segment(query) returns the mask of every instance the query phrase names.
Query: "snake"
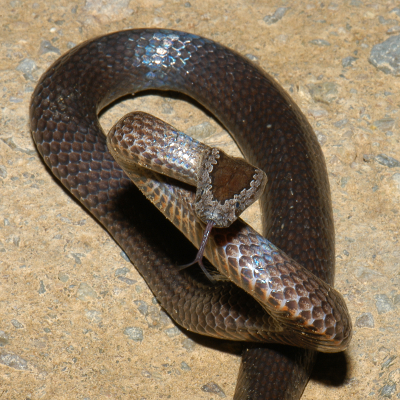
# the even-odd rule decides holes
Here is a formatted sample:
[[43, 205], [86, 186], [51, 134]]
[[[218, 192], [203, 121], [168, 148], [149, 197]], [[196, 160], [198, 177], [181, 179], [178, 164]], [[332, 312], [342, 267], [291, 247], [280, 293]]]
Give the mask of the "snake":
[[[51, 172], [110, 234], [121, 247], [141, 274], [163, 308], [183, 328], [213, 337], [244, 341], [242, 359], [234, 399], [300, 399], [308, 380], [318, 351], [341, 351], [348, 346], [351, 336], [351, 322], [343, 297], [334, 288], [334, 228], [328, 176], [323, 154], [311, 126], [297, 105], [273, 78], [256, 65], [236, 52], [209, 39], [185, 32], [160, 29], [134, 29], [112, 33], [89, 40], [70, 50], [53, 63], [40, 79], [33, 93], [30, 106], [30, 128], [38, 151]], [[148, 90], [176, 91], [188, 96], [210, 111], [232, 135], [242, 153], [250, 164], [265, 172], [268, 178], [261, 199], [263, 233], [259, 236], [239, 219], [228, 228], [213, 228], [204, 254], [213, 262], [224, 252], [227, 278], [211, 282], [194, 268], [179, 269], [196, 251], [189, 241], [160, 214], [136, 186], [110, 153], [98, 117], [99, 112], [118, 98]], [[175, 221], [187, 234], [197, 223], [204, 231], [204, 225], [170, 203], [167, 207], [175, 207]], [[175, 186], [190, 196], [189, 207], [196, 195], [182, 184], [171, 184], [168, 180], [165, 187]], [[154, 175], [150, 175], [143, 190], [159, 196], [159, 189], [150, 185]], [[160, 195], [160, 205], [167, 198]], [[201, 233], [193, 241], [198, 244]], [[232, 255], [240, 253], [236, 261]], [[247, 268], [252, 262], [256, 268]]]

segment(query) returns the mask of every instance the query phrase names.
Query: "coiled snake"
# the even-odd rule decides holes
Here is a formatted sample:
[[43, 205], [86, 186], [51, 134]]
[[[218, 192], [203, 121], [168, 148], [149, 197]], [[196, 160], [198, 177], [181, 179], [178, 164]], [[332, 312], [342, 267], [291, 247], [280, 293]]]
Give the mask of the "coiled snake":
[[[53, 173], [62, 183], [114, 237], [143, 276], [160, 303], [176, 322], [185, 328], [212, 336], [260, 343], [246, 346], [234, 399], [296, 399], [302, 394], [315, 358], [315, 349], [338, 352], [347, 346], [351, 335], [351, 323], [342, 297], [331, 288], [334, 276], [334, 234], [329, 185], [323, 155], [311, 127], [297, 106], [270, 76], [236, 53], [210, 40], [186, 33], [168, 30], [143, 29], [122, 31], [87, 41], [68, 52], [55, 62], [41, 78], [33, 94], [30, 110], [31, 128], [38, 150]], [[210, 282], [192, 269], [181, 271], [177, 266], [187, 262], [191, 249], [184, 245], [184, 240], [144, 199], [107, 150], [106, 141], [97, 117], [99, 111], [119, 97], [149, 89], [172, 90], [189, 95], [212, 112], [231, 133], [248, 161], [265, 172], [269, 178], [262, 200], [264, 234], [274, 245], [260, 239], [240, 221], [232, 225], [233, 231], [215, 230], [212, 240], [214, 247], [207, 246], [206, 256], [212, 261], [220, 257], [223, 248], [226, 255], [227, 275], [248, 292], [227, 281]], [[305, 349], [275, 345], [262, 345], [262, 341], [294, 344]], [[185, 216], [176, 212], [177, 225]], [[186, 220], [194, 224], [195, 218], [187, 216]], [[236, 262], [233, 253], [240, 253]], [[252, 262], [255, 268], [247, 269]]]

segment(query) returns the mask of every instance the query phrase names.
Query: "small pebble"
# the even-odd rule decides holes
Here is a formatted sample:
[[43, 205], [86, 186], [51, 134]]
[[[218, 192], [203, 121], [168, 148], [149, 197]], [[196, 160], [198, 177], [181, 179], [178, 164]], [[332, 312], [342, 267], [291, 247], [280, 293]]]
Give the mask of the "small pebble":
[[130, 269], [126, 267], [122, 267], [124, 268], [120, 268], [116, 269], [115, 273], [114, 274], [115, 277], [120, 276], [124, 276], [131, 271], [130, 270]]
[[267, 25], [271, 25], [281, 20], [286, 13], [288, 9], [287, 7], [280, 7], [273, 13], [275, 14], [265, 16], [263, 20], [265, 21]]
[[391, 130], [394, 126], [395, 125], [395, 121], [393, 118], [389, 117], [385, 117], [381, 119], [373, 122], [373, 125], [377, 128], [384, 132]]
[[311, 40], [309, 43], [319, 46], [329, 46], [331, 45], [330, 42], [327, 41], [322, 39], [314, 39], [315, 40]]
[[136, 300], [133, 302], [137, 307], [138, 311], [143, 315], [146, 316], [148, 313], [148, 306], [146, 302], [142, 300]]
[[174, 337], [180, 334], [182, 332], [176, 327], [171, 327], [173, 328], [168, 328], [164, 330], [164, 331], [168, 337]]
[[[76, 264], [81, 264], [81, 257], [85, 257], [85, 255], [84, 254], [76, 253], [70, 253], [71, 256], [74, 260]], [[71, 221], [69, 219], [65, 218], [59, 218], [64, 222], [71, 223]]]
[[358, 58], [351, 56], [349, 56], [342, 59], [342, 67], [345, 68], [353, 65], [353, 64]]
[[382, 369], [386, 369], [393, 365], [393, 361], [398, 357], [396, 355], [392, 355], [385, 358], [385, 359], [381, 366]]
[[381, 397], [386, 398], [392, 398], [392, 395], [395, 394], [396, 390], [396, 383], [392, 382], [389, 382], [379, 389], [379, 393]]
[[24, 328], [24, 325], [20, 323], [20, 322], [15, 319], [13, 319], [12, 318], [11, 323], [15, 328], [20, 329]]
[[185, 362], [181, 362], [181, 369], [185, 371], [191, 371], [191, 369], [189, 365]]
[[136, 283], [138, 281], [131, 279], [127, 278], [123, 276], [118, 276], [118, 279], [123, 282], [129, 285], [132, 285]]
[[102, 313], [96, 310], [91, 310], [85, 309], [85, 314], [87, 318], [91, 321], [95, 323], [100, 323], [102, 319]]
[[347, 183], [348, 183], [349, 179], [348, 177], [342, 177], [340, 181], [340, 184], [342, 188], [346, 187]]
[[34, 71], [38, 69], [37, 65], [34, 60], [33, 60], [29, 58], [25, 58], [20, 62], [16, 68], [16, 70], [22, 72], [26, 80], [35, 81], [36, 81], [32, 74]]
[[60, 281], [65, 283], [66, 282], [69, 280], [69, 276], [66, 274], [62, 272], [59, 272], [58, 277], [58, 278]]
[[374, 326], [374, 319], [372, 314], [370, 313], [362, 313], [361, 316], [356, 319], [355, 326], [360, 327], [364, 327], [373, 328]]
[[187, 338], [182, 341], [182, 345], [185, 349], [189, 351], [193, 351], [196, 346], [196, 342], [195, 342], [191, 339]]
[[386, 166], [390, 168], [396, 167], [400, 167], [400, 162], [397, 160], [391, 157], [384, 154], [380, 154], [375, 157], [375, 160], [382, 165]]
[[42, 40], [40, 44], [39, 53], [39, 55], [42, 55], [50, 52], [55, 53], [59, 55], [61, 54], [60, 50], [52, 45], [50, 41], [46, 40]]
[[43, 280], [40, 280], [40, 283], [38, 293], [40, 294], [44, 294], [46, 292], [46, 288], [45, 288]]
[[314, 101], [320, 102], [325, 104], [329, 104], [336, 100], [338, 95], [338, 85], [333, 82], [322, 82], [315, 84], [308, 84], [307, 87], [309, 90], [310, 94]]
[[390, 300], [388, 296], [385, 294], [377, 294], [379, 295], [375, 295], [376, 305], [377, 310], [379, 314], [384, 314], [394, 309], [393, 304]]
[[3, 351], [0, 354], [0, 364], [2, 364], [14, 369], [19, 370], [29, 370], [28, 363], [26, 360], [19, 356], [15, 354]]
[[210, 382], [205, 385], [201, 387], [201, 390], [208, 393], [212, 393], [216, 394], [221, 398], [225, 398], [226, 396], [222, 389], [221, 389], [219, 385], [214, 382]]
[[249, 53], [244, 55], [246, 56], [245, 57], [251, 61], [255, 62], [258, 61], [258, 58], [255, 56]]
[[150, 328], [160, 328], [170, 323], [170, 321], [168, 317], [166, 317], [166, 314], [162, 312], [159, 306], [149, 306], [148, 311], [146, 315], [146, 320]]
[[97, 294], [95, 290], [90, 286], [86, 283], [81, 283], [77, 291], [77, 298], [82, 301], [89, 301], [97, 297]]
[[126, 327], [123, 333], [128, 336], [128, 337], [134, 341], [141, 342], [143, 339], [143, 332], [142, 328], [134, 327]]

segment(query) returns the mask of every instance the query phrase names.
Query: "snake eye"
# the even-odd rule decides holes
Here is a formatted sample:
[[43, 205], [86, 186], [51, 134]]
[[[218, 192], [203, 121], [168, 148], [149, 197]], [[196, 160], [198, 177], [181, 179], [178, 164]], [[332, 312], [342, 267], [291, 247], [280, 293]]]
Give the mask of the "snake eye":
[[239, 202], [236, 202], [235, 206], [237, 207], [235, 208], [239, 208], [240, 206]]

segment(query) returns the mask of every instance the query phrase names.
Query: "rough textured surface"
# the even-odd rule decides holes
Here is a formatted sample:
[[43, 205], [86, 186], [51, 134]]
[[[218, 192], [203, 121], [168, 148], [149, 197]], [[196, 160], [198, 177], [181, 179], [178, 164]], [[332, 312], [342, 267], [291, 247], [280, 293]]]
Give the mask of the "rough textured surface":
[[[336, 286], [352, 303], [350, 310], [356, 329], [351, 347], [344, 355], [322, 356], [302, 398], [398, 398], [400, 388], [398, 352], [399, 308], [399, 223], [400, 171], [396, 163], [400, 158], [398, 122], [398, 78], [388, 76], [374, 68], [368, 61], [373, 46], [383, 42], [400, 24], [395, 2], [369, 3], [354, 0], [333, 3], [285, 2], [286, 13], [276, 12], [282, 3], [226, 3], [225, 7], [213, 2], [167, 2], [156, 0], [131, 2], [123, 15], [120, 7], [128, 2], [60, 2], [55, 4], [12, 1], [3, 6], [1, 68], [2, 87], [0, 153], [1, 211], [0, 240], [1, 261], [0, 362], [1, 395], [5, 398], [65, 398], [65, 392], [77, 398], [129, 398], [134, 387], [139, 398], [183, 398], [204, 399], [232, 397], [239, 363], [231, 344], [218, 344], [182, 334], [160, 310], [140, 277], [106, 233], [58, 187], [39, 160], [30, 137], [27, 120], [30, 95], [39, 76], [64, 51], [89, 37], [129, 27], [157, 26], [186, 30], [212, 38], [245, 54], [275, 76], [306, 114], [322, 143], [330, 175], [335, 218], [337, 266]], [[180, 129], [215, 133], [208, 139], [214, 146], [226, 141], [221, 127], [203, 111], [177, 97], [151, 95], [120, 103], [104, 114], [102, 122], [106, 128], [132, 108], [155, 113]], [[308, 86], [317, 84], [320, 88], [317, 96]], [[50, 209], [42, 207], [43, 199], [55, 206]], [[256, 225], [258, 208], [249, 217]], [[347, 368], [336, 371], [335, 366], [343, 367], [343, 360], [347, 361]], [[106, 14], [114, 3], [113, 12]]]

